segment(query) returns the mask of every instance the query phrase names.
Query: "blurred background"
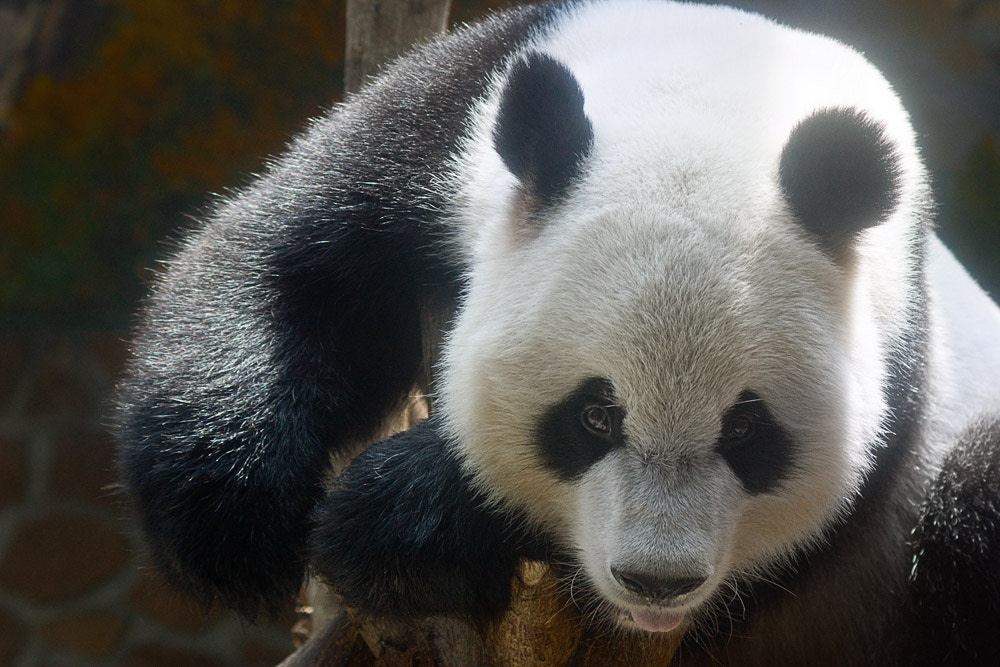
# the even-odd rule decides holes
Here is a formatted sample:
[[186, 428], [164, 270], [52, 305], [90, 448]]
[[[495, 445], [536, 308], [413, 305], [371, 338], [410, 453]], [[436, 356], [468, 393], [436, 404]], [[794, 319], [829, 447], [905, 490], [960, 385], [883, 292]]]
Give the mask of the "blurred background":
[[[126, 356], [128, 331], [139, 302], [172, 243], [221, 194], [248, 181], [300, 128], [342, 96], [345, 0], [0, 0], [0, 665], [271, 665], [292, 651], [293, 609], [273, 622], [251, 628], [218, 609], [207, 614], [163, 586], [146, 563], [122, 502], [112, 494], [114, 446], [107, 434], [109, 398]], [[750, 0], [735, 3], [801, 27], [835, 36], [865, 53], [892, 81], [913, 117], [934, 180], [940, 233], [979, 282], [996, 298], [1000, 288], [1000, 0]], [[500, 2], [452, 0], [452, 22], [472, 20]]]

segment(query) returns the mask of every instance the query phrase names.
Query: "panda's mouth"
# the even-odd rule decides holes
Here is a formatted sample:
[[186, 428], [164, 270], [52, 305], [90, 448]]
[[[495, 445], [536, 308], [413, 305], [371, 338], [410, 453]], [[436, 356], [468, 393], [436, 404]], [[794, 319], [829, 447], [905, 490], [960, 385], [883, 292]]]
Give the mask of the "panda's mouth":
[[648, 632], [670, 632], [681, 626], [685, 618], [685, 611], [655, 607], [629, 607], [621, 610], [621, 619], [625, 625], [634, 626]]

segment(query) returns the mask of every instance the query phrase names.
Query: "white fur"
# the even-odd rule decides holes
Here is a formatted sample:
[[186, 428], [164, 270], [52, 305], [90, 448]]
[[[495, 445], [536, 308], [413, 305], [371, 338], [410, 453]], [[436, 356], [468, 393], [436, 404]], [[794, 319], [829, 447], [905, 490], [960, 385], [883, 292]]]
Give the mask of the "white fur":
[[[846, 509], [868, 471], [888, 415], [883, 392], [887, 354], [914, 304], [907, 240], [926, 216], [928, 188], [907, 115], [887, 81], [856, 52], [830, 39], [782, 27], [756, 15], [720, 7], [634, 0], [583, 5], [528, 47], [550, 54], [573, 71], [582, 88], [595, 140], [583, 177], [565, 204], [541, 222], [521, 220], [516, 181], [505, 169], [490, 140], [503, 77], [483, 100], [456, 169], [460, 238], [475, 268], [463, 307], [445, 346], [440, 406], [468, 467], [497, 504], [518, 509], [578, 553], [592, 584], [612, 603], [625, 606], [607, 568], [621, 558], [674, 575], [691, 567], [709, 575], [709, 583], [685, 602], [685, 610], [705, 601], [728, 574], [768, 567], [822, 534]], [[884, 124], [901, 157], [901, 202], [892, 218], [862, 234], [851, 262], [837, 265], [806, 237], [785, 207], [776, 178], [780, 154], [795, 124], [825, 107], [857, 107]], [[561, 482], [540, 460], [532, 431], [540, 413], [589, 376], [609, 377], [626, 409], [630, 447], [607, 456], [575, 483]], [[714, 450], [720, 416], [747, 387], [761, 394], [796, 442], [795, 470], [776, 493], [750, 496]], [[933, 344], [959, 357], [1000, 332], [1000, 315], [935, 240], [931, 245], [932, 292], [945, 319], [934, 325], [957, 342]], [[936, 362], [932, 371], [945, 385], [962, 376], [964, 388], [940, 396], [947, 423], [959, 423], [997, 391], [976, 364], [952, 367]], [[959, 328], [991, 333], [963, 336], [950, 322], [967, 309], [975, 314]], [[994, 343], [988, 366], [996, 376], [1000, 361]], [[516, 232], [525, 223], [540, 227], [529, 239]], [[929, 471], [941, 457], [928, 456]]]

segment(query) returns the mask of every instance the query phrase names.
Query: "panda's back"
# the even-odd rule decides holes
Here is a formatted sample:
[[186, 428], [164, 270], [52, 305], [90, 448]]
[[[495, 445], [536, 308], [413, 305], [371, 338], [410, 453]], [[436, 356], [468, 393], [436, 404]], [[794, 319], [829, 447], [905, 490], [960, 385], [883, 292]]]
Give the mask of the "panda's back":
[[991, 410], [998, 411], [1000, 405], [1000, 309], [969, 275], [940, 240], [933, 236], [929, 245], [928, 280], [933, 336], [937, 338], [934, 353], [938, 371], [944, 375], [938, 399], [940, 427], [954, 434], [961, 430], [969, 421]]

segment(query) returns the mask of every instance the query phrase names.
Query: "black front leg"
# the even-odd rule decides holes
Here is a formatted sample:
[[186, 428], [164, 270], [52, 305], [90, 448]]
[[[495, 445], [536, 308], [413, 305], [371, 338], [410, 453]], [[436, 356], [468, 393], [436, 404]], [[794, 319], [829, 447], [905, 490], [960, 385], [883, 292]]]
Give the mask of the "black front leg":
[[533, 551], [514, 520], [486, 506], [484, 495], [477, 490], [438, 428], [438, 421], [431, 419], [412, 429], [371, 446], [346, 469], [315, 513], [316, 527], [311, 540], [314, 569], [349, 605], [376, 615], [405, 618], [442, 614], [478, 621], [499, 617], [510, 604], [512, 578], [516, 575], [520, 556]]
[[1000, 623], [1000, 415], [989, 415], [968, 426], [946, 458], [934, 484], [923, 504], [921, 521], [912, 534], [914, 555], [911, 579], [918, 604], [938, 650], [929, 661], [937, 665], [1000, 665], [1000, 639], [997, 634]]

